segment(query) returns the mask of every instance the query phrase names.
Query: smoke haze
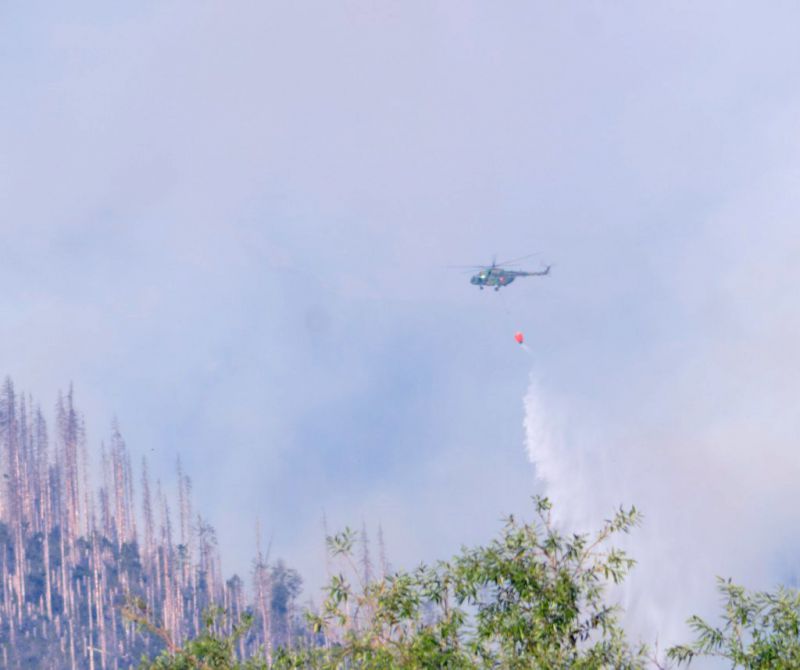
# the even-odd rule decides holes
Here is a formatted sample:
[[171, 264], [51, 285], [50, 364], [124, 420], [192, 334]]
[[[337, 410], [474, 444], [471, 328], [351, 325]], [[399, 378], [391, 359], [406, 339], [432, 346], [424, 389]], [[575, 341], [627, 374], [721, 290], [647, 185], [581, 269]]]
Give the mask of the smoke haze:
[[[527, 514], [537, 476], [568, 522], [586, 523], [622, 504], [636, 504], [647, 515], [631, 546], [639, 565], [631, 580], [630, 606], [666, 636], [681, 630], [685, 616], [715, 609], [714, 574], [729, 575], [755, 588], [795, 579], [800, 407], [798, 184], [800, 180], [800, 45], [796, 37], [800, 7], [788, 2], [736, 7], [726, 2], [685, 3], [393, 2], [224, 3], [176, 1], [134, 3], [7, 3], [0, 8], [0, 80], [6, 93], [0, 103], [0, 348], [5, 372], [49, 408], [71, 380], [95, 447], [116, 414], [134, 459], [147, 452], [154, 475], [168, 482], [179, 452], [225, 549], [225, 571], [249, 572], [257, 516], [278, 553], [303, 573], [313, 596], [323, 575], [321, 513], [333, 527], [383, 524], [391, 561], [399, 566], [443, 556], [492, 536], [505, 513]], [[478, 291], [448, 266], [535, 253], [553, 268], [550, 277], [519, 280], [499, 293]], [[535, 475], [518, 446], [526, 439], [519, 411], [531, 363], [512, 339], [523, 330], [537, 368], [525, 415]]]

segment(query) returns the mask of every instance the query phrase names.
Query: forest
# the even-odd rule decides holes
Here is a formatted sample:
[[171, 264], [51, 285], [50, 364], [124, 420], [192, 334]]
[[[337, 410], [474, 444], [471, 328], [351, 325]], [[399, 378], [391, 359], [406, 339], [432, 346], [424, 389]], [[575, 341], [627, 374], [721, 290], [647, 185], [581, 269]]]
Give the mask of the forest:
[[[258, 540], [248, 585], [240, 576], [223, 577], [214, 528], [193, 508], [191, 477], [176, 463], [177, 490], [170, 493], [160, 481], [151, 482], [145, 458], [137, 474], [119, 427], [115, 424], [100, 450], [101, 484], [95, 491], [90, 488], [91, 464], [83, 416], [76, 407], [73, 390], [59, 396], [52, 425], [31, 397], [16, 392], [12, 380], [5, 380], [0, 395], [0, 469], [3, 478], [0, 499], [0, 668], [26, 668], [112, 670], [138, 665], [141, 656], [156, 655], [164, 646], [163, 640], [141, 631], [124, 613], [130, 603], [143, 603], [178, 645], [203, 631], [203, 612], [216, 605], [225, 613], [214, 622], [215, 632], [229, 634], [247, 612], [254, 622], [247, 635], [239, 638], [237, 652], [242, 656], [292, 643], [295, 600], [301, 589], [300, 575], [281, 561], [271, 561]], [[177, 510], [171, 509], [169, 500], [177, 500]]]
[[[224, 577], [214, 529], [193, 507], [191, 478], [176, 464], [177, 489], [172, 497], [160, 481], [152, 482], [144, 458], [137, 477], [119, 427], [115, 423], [100, 450], [100, 487], [92, 489], [85, 426], [71, 390], [59, 397], [52, 427], [29, 395], [18, 394], [9, 378], [0, 393], [0, 452], [3, 484], [0, 499], [0, 667], [63, 670], [140, 668], [154, 670], [256, 670], [433, 668], [586, 669], [661, 669], [691, 665], [716, 657], [728, 667], [754, 669], [800, 668], [800, 593], [791, 589], [755, 593], [721, 578], [718, 585], [723, 604], [718, 621], [710, 623], [694, 615], [687, 619], [695, 639], [660, 651], [629, 637], [620, 622], [622, 612], [608, 595], [608, 586], [622, 582], [636, 560], [614, 546], [615, 537], [635, 531], [642, 518], [637, 508], [619, 509], [593, 535], [564, 534], [551, 519], [551, 502], [534, 496], [532, 521], [509, 517], [495, 539], [439, 562], [409, 570], [389, 570], [381, 541], [374, 561], [365, 534], [347, 528], [327, 536], [330, 581], [318, 606], [300, 607], [301, 575], [279, 560], [271, 561], [256, 532], [256, 552], [248, 582], [238, 576]], [[169, 500], [178, 500], [173, 514]]]

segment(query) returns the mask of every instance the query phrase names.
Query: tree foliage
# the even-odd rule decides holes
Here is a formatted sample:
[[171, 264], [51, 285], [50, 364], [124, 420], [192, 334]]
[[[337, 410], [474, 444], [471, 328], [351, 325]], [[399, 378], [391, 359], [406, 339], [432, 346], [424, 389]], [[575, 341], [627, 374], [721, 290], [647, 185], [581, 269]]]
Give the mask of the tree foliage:
[[[485, 668], [534, 669], [637, 669], [645, 666], [647, 649], [629, 645], [617, 620], [618, 609], [607, 601], [606, 585], [622, 581], [634, 561], [608, 544], [614, 535], [627, 532], [640, 521], [637, 510], [620, 510], [593, 535], [562, 535], [551, 521], [549, 500], [536, 497], [536, 519], [528, 524], [509, 517], [499, 537], [486, 546], [463, 550], [451, 560], [373, 579], [367, 565], [357, 559], [358, 534], [349, 529], [328, 538], [328, 547], [340, 570], [330, 578], [320, 610], [306, 615], [312, 636], [299, 645], [276, 650], [271, 667], [279, 670], [345, 668], [364, 670], [450, 668], [455, 670]], [[184, 670], [188, 658], [225, 664], [198, 666], [212, 668], [263, 668], [236, 664], [232, 639], [203, 635], [183, 649], [169, 649], [150, 667], [154, 670]]]
[[696, 635], [695, 641], [690, 644], [675, 646], [668, 651], [668, 657], [683, 665], [699, 657], [717, 657], [730, 661], [731, 667], [752, 670], [786, 670], [800, 668], [800, 591], [781, 588], [774, 592], [750, 592], [728, 580], [719, 579], [718, 586], [724, 598], [724, 608], [721, 627], [714, 627], [698, 616], [691, 616], [689, 623]]
[[[374, 578], [368, 560], [358, 558], [359, 535], [349, 528], [326, 539], [338, 570], [330, 579], [321, 608], [307, 614], [307, 632], [268, 656], [263, 650], [245, 661], [237, 656], [237, 644], [253, 620], [249, 615], [227, 636], [216, 623], [219, 611], [209, 612], [203, 633], [180, 648], [173, 644], [167, 631], [152, 624], [142, 606], [126, 610], [127, 617], [160, 638], [167, 647], [159, 657], [142, 665], [144, 670], [300, 670], [481, 669], [538, 670], [636, 670], [649, 664], [662, 668], [643, 645], [630, 645], [618, 621], [618, 608], [609, 602], [605, 587], [622, 581], [635, 562], [610, 544], [616, 534], [629, 532], [641, 519], [636, 509], [620, 510], [593, 535], [562, 535], [551, 522], [549, 500], [535, 497], [536, 519], [526, 524], [510, 516], [497, 539], [484, 546], [463, 550], [450, 560]], [[668, 649], [667, 659], [681, 667], [701, 658], [717, 658], [744, 670], [787, 670], [800, 668], [800, 591], [780, 588], [774, 592], [750, 592], [728, 580], [718, 580], [724, 603], [720, 626], [714, 626], [697, 616], [688, 619], [697, 639]], [[295, 576], [287, 572], [285, 583], [288, 592], [297, 587]]]
[[241, 661], [237, 659], [236, 646], [241, 637], [250, 629], [254, 618], [246, 614], [229, 635], [220, 635], [217, 626], [224, 613], [218, 608], [211, 608], [204, 614], [204, 627], [200, 635], [189, 641], [182, 648], [175, 645], [168, 630], [154, 623], [142, 601], [137, 600], [128, 603], [124, 609], [124, 614], [127, 619], [163, 641], [165, 648], [154, 660], [143, 659], [140, 665], [140, 670], [268, 670], [266, 660], [260, 654], [250, 659]]

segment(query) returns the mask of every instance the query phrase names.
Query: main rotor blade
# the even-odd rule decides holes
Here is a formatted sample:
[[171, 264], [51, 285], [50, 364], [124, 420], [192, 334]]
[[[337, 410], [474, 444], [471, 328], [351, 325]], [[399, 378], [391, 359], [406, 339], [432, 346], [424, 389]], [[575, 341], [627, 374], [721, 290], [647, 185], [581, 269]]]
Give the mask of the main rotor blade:
[[522, 261], [537, 255], [539, 255], [538, 251], [537, 253], [531, 254], [521, 257], [497, 263], [498, 266], [503, 266], [508, 265]]

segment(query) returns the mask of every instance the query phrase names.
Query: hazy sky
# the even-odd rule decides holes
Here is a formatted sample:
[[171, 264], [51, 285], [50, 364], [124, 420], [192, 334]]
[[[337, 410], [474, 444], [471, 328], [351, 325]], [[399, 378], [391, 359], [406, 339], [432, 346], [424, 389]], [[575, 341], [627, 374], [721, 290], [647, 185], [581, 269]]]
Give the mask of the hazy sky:
[[[791, 1], [739, 6], [725, 2], [250, 2], [7, 3], [0, 8], [0, 338], [4, 371], [49, 407], [71, 380], [96, 447], [116, 414], [136, 460], [145, 453], [166, 483], [179, 452], [195, 484], [197, 508], [217, 527], [227, 572], [249, 567], [256, 516], [273, 539], [273, 549], [317, 585], [322, 572], [322, 513], [333, 526], [382, 523], [393, 563], [439, 557], [493, 536], [506, 512], [525, 511], [529, 495], [544, 486], [575, 521], [635, 502], [647, 515], [636, 552], [649, 587], [664, 598], [683, 574], [672, 557], [698, 556], [693, 574], [713, 598], [713, 575], [727, 574], [759, 586], [795, 575], [800, 380], [797, 215], [800, 204], [800, 7]], [[552, 277], [519, 282], [498, 294], [476, 291], [465, 274], [445, 267], [533, 253], [531, 267], [553, 262]], [[532, 366], [534, 393], [558, 436], [550, 445], [557, 467], [539, 481], [526, 455], [523, 422]], [[523, 329], [534, 354], [528, 357], [512, 340]]]

